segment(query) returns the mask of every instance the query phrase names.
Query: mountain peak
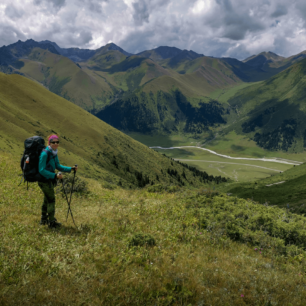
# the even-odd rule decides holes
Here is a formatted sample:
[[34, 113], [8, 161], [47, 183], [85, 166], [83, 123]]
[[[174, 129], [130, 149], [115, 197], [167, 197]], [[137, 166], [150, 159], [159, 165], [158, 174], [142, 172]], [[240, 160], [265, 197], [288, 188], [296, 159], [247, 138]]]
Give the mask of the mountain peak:
[[109, 51], [119, 51], [125, 55], [127, 56], [131, 56], [132, 54], [124, 50], [115, 44], [116, 43], [110, 42], [112, 43], [109, 43], [104, 46], [103, 46], [96, 50], [96, 54], [103, 54]]

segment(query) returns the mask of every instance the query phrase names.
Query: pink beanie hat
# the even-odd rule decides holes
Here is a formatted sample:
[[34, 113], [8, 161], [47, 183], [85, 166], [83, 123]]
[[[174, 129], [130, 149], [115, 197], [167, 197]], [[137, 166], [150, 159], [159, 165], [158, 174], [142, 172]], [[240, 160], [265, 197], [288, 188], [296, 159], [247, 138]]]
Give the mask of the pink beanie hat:
[[48, 144], [50, 144], [51, 140], [56, 139], [58, 140], [58, 136], [54, 134], [52, 135], [48, 138]]

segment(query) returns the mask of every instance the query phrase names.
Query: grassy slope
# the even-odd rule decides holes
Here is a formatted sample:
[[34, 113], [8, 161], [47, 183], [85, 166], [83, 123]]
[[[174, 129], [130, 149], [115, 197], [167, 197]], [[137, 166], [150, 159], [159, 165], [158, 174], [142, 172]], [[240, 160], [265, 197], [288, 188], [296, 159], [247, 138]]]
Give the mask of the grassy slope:
[[303, 152], [303, 134], [306, 128], [305, 119], [306, 110], [304, 105], [305, 93], [305, 81], [306, 61], [303, 60], [268, 80], [248, 87], [242, 90], [227, 101], [235, 108], [238, 114], [237, 122], [229, 129], [234, 129], [241, 135], [243, 131], [241, 124], [245, 122], [249, 127], [258, 120], [259, 116], [263, 116], [261, 125], [255, 127], [251, 133], [250, 131], [248, 137], [253, 137], [256, 132], [264, 134], [271, 133], [277, 129], [287, 120], [295, 120], [297, 126], [294, 132], [294, 141], [288, 152]]
[[299, 102], [303, 97], [303, 91], [305, 80], [305, 74], [306, 60], [296, 64], [266, 81], [260, 82], [244, 89], [235, 96], [227, 101], [232, 104], [236, 103], [241, 110], [241, 115], [249, 112], [261, 104], [272, 99], [276, 99], [278, 101], [282, 101], [287, 99], [291, 102]]
[[98, 52], [92, 57], [87, 61], [85, 65], [87, 65], [90, 67], [96, 67], [104, 69], [110, 68], [112, 65], [117, 64], [126, 59], [126, 56], [118, 50], [113, 50], [115, 51], [109, 51], [100, 53]]
[[[86, 197], [73, 197], [72, 210], [79, 228], [75, 230], [70, 219], [58, 230], [50, 230], [45, 226], [38, 226], [42, 194], [36, 184], [28, 191], [23, 187], [17, 187], [19, 170], [16, 165], [18, 160], [13, 155], [0, 153], [0, 236], [0, 305], [39, 305], [47, 302], [51, 305], [81, 304], [92, 305], [204, 305], [276, 305], [297, 306], [305, 304], [306, 266], [306, 253], [301, 249], [304, 245], [306, 219], [278, 208], [267, 207], [244, 200], [217, 194], [209, 190], [196, 192], [188, 190], [178, 193], [151, 193], [146, 190], [106, 190], [96, 181], [90, 180], [90, 195]], [[152, 247], [128, 247], [135, 233], [149, 234], [155, 239], [156, 245]], [[56, 217], [62, 222], [68, 206], [64, 198], [57, 196]]]
[[[149, 59], [141, 58], [137, 56], [121, 57], [116, 62], [115, 60], [119, 55], [113, 51], [102, 55], [102, 60], [100, 55], [96, 60], [95, 57], [84, 63], [80, 63], [85, 71], [90, 71], [101, 76], [111, 85], [120, 90], [131, 92], [153, 79], [157, 78], [164, 75], [172, 75], [174, 72], [165, 69], [156, 63]], [[105, 59], [110, 58], [111, 66]]]
[[[267, 202], [271, 205], [276, 205], [284, 208], [289, 207], [292, 211], [306, 214], [305, 198], [306, 192], [306, 174], [305, 176], [306, 163], [299, 166], [296, 166], [282, 173], [277, 174], [265, 179], [256, 181], [257, 182], [242, 184], [236, 184], [232, 186], [224, 187], [224, 190], [243, 198], [251, 198], [262, 203]], [[272, 185], [273, 186], [265, 186], [272, 184], [284, 181], [284, 183]]]
[[240, 84], [241, 80], [227, 67], [217, 59], [214, 59], [206, 57], [202, 57], [191, 61], [186, 61], [174, 70], [179, 71], [183, 70], [185, 74], [177, 74], [170, 76], [164, 76], [149, 83], [143, 88], [145, 92], [162, 90], [165, 92], [171, 92], [174, 88], [178, 88], [185, 96], [191, 99], [193, 98], [202, 99], [210, 95], [210, 94], [218, 89], [228, 88]]
[[[168, 175], [161, 173], [161, 169], [176, 168], [179, 173], [183, 173], [183, 167], [175, 163], [171, 166], [171, 161], [108, 125], [79, 107], [52, 93], [36, 83], [18, 75], [7, 75], [0, 73], [0, 117], [1, 121], [0, 130], [0, 150], [9, 152], [18, 157], [23, 151], [23, 141], [31, 135], [39, 135], [46, 136], [55, 131], [61, 136], [61, 146], [60, 159], [62, 163], [71, 165], [78, 163], [84, 176], [100, 178], [109, 183], [116, 184], [121, 180], [124, 186], [136, 184], [135, 171], [143, 172], [144, 175], [148, 175], [151, 181], [158, 183], [156, 176], [157, 174], [161, 183], [177, 182]], [[186, 171], [187, 179], [193, 180], [192, 172]], [[129, 166], [129, 170], [125, 169]]]
[[37, 48], [34, 48], [29, 55], [29, 59], [22, 60], [25, 65], [19, 70], [28, 77], [42, 83], [46, 86], [53, 92], [66, 98], [85, 109], [98, 109], [105, 105], [109, 100], [108, 96], [113, 94], [112, 89], [108, 83], [105, 80], [98, 77], [90, 70], [84, 71], [69, 59], [63, 56], [54, 54], [48, 51]]

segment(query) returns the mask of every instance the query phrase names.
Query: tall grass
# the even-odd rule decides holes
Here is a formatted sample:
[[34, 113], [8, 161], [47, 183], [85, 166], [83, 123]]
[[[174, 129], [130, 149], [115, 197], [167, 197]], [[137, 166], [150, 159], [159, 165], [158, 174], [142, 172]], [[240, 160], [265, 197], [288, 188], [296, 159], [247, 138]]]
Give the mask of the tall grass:
[[[282, 213], [292, 223], [296, 222], [305, 223], [305, 218], [289, 214], [285, 210], [268, 208], [249, 201], [228, 197], [210, 190], [196, 190], [182, 189], [175, 193], [151, 193], [146, 190], [104, 189], [98, 181], [88, 180], [90, 192], [86, 197], [73, 197], [71, 206], [78, 228], [74, 227], [70, 218], [59, 230], [51, 230], [39, 224], [42, 195], [38, 187], [33, 183], [28, 192], [23, 185], [19, 187], [18, 169], [8, 155], [0, 154], [0, 161], [0, 305], [7, 305], [279, 305], [304, 305], [305, 297], [306, 273], [305, 251], [296, 243], [296, 253], [285, 252], [273, 246], [276, 238], [266, 233], [264, 228], [252, 230], [249, 224], [247, 229], [261, 237], [256, 245], [231, 236], [223, 222], [225, 215], [235, 216], [236, 211], [245, 210], [245, 214], [251, 216], [266, 210], [275, 215], [270, 223], [277, 219], [277, 213]], [[131, 241], [136, 234], [149, 235], [154, 238], [155, 245], [132, 246]], [[63, 197], [57, 196], [56, 217], [61, 222], [65, 220], [67, 205]], [[263, 241], [269, 241], [270, 245], [264, 245]]]

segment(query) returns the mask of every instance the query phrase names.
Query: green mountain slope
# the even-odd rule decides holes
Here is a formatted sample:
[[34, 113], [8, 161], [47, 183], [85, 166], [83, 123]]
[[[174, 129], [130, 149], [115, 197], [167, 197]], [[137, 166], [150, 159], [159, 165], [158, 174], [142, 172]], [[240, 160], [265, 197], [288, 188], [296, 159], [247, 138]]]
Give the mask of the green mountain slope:
[[246, 133], [260, 146], [269, 150], [282, 150], [292, 152], [302, 152], [304, 147], [306, 147], [306, 108], [305, 104], [306, 94], [305, 88], [306, 78], [306, 60], [302, 60], [266, 81], [247, 87], [228, 100], [229, 104], [238, 111], [237, 122], [229, 129], [234, 129], [239, 133]]
[[87, 110], [98, 109], [102, 108], [110, 99], [109, 97], [113, 95], [112, 87], [106, 81], [89, 70], [85, 72], [80, 66], [64, 56], [52, 53], [45, 49], [35, 48], [28, 54], [28, 58], [19, 60], [22, 64], [19, 71], [26, 76], [41, 83], [45, 86], [52, 92], [64, 97]]
[[273, 66], [275, 67], [283, 65], [282, 64], [282, 63], [285, 59], [285, 57], [280, 56], [272, 52], [261, 52], [260, 54], [249, 57], [243, 61], [245, 63], [251, 66], [256, 67], [263, 69]]
[[50, 92], [42, 86], [28, 79], [18, 75], [7, 75], [0, 73], [0, 150], [9, 152], [14, 156], [19, 156], [23, 151], [23, 143], [25, 139], [33, 135], [40, 135], [45, 137], [52, 133], [57, 132], [61, 138], [60, 160], [65, 164], [72, 165], [76, 163], [80, 166], [82, 175], [101, 179], [108, 184], [121, 184], [126, 187], [131, 186], [143, 186], [147, 184], [168, 184], [172, 183], [180, 185], [199, 184], [202, 179], [187, 168], [163, 156], [125, 135], [79, 107], [68, 101]]
[[108, 79], [108, 82], [132, 93], [118, 98], [95, 115], [115, 127], [124, 131], [146, 133], [169, 133], [181, 131], [187, 133], [202, 133], [215, 124], [226, 123], [222, 116], [225, 111], [223, 106], [208, 97], [213, 91], [237, 86], [243, 82], [224, 64], [217, 59], [205, 57], [190, 61], [184, 67], [184, 75], [171, 69], [166, 69], [149, 59], [134, 56], [128, 58], [116, 65], [99, 73]]
[[268, 73], [266, 74], [272, 76], [280, 72], [293, 65], [293, 64], [302, 60], [306, 57], [306, 52], [304, 51], [296, 55], [291, 56], [287, 58], [278, 55], [272, 52], [263, 52], [257, 55], [254, 55], [244, 60], [243, 62], [249, 66], [259, 69], [263, 72], [264, 72]]
[[213, 100], [206, 103], [200, 102], [197, 107], [193, 106], [178, 89], [170, 94], [160, 91], [155, 94], [151, 92], [147, 94], [143, 92], [131, 95], [123, 99], [118, 99], [117, 101], [96, 114], [96, 116], [113, 126], [121, 130], [132, 132], [149, 133], [161, 133], [181, 132], [198, 134], [208, 130], [210, 126], [225, 122], [222, 116], [225, 111], [221, 104]]
[[[102, 77], [115, 88], [130, 93], [140, 88], [144, 84], [152, 80], [165, 75], [169, 75], [167, 76], [178, 74], [162, 67], [150, 59], [147, 59], [143, 57], [135, 56], [126, 57], [121, 53], [121, 58], [117, 51], [112, 51], [111, 53], [107, 53], [95, 60], [94, 58], [81, 65], [86, 72], [86, 68], [91, 70]], [[108, 66], [107, 58], [115, 64]], [[116, 59], [117, 54], [118, 56], [118, 62]]]

